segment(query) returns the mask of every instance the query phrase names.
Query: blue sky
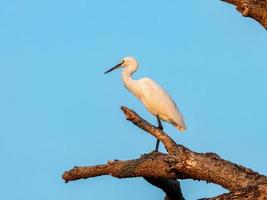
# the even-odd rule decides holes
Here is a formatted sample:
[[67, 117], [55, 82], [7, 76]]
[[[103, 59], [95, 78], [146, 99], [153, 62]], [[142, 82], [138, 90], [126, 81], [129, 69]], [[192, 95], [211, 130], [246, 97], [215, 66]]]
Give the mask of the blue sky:
[[[233, 7], [218, 0], [191, 1], [145, 1], [137, 0], [133, 1], [117, 0], [112, 1], [94, 0], [60, 0], [56, 1], [48, 0], [0, 0], [0, 148], [1, 164], [0, 177], [1, 199], [15, 200], [20, 199], [34, 200], [61, 199], [129, 199], [127, 200], [163, 199], [163, 193], [141, 179], [118, 180], [110, 177], [102, 177], [65, 184], [61, 179], [61, 174], [66, 170], [76, 165], [91, 165], [104, 163], [108, 160], [136, 158], [154, 148], [155, 139], [127, 122], [119, 109], [122, 104], [133, 109], [150, 122], [157, 122], [145, 109], [123, 86], [119, 71], [104, 77], [103, 72], [126, 56], [131, 55], [139, 59], [140, 67], [134, 78], [148, 76], [156, 80], [172, 95], [183, 113], [189, 130], [184, 134], [179, 134], [170, 124], [164, 124], [167, 133], [178, 142], [198, 152], [215, 152], [224, 158], [251, 168], [258, 172], [267, 174], [265, 157], [267, 152], [266, 145], [267, 59], [266, 52], [267, 42], [266, 31], [256, 22], [248, 18], [242, 18]], [[226, 191], [220, 187], [202, 182], [182, 181], [182, 188], [186, 199], [194, 199], [216, 195]]]

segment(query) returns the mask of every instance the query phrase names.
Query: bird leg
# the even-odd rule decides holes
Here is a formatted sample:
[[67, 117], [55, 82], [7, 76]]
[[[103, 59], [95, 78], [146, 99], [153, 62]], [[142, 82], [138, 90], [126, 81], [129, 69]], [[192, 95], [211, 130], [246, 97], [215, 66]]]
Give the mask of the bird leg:
[[[161, 130], [163, 130], [163, 127], [160, 119], [158, 115], [156, 116], [157, 118], [158, 124], [158, 128]], [[160, 141], [158, 138], [156, 144], [155, 152], [158, 152]]]

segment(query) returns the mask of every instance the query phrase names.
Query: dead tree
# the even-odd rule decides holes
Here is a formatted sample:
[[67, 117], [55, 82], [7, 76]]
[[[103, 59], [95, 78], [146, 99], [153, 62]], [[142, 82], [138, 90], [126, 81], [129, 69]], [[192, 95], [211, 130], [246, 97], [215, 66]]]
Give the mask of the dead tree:
[[250, 17], [254, 19], [260, 23], [266, 30], [267, 28], [267, 0], [222, 0], [222, 1], [235, 5], [237, 10], [245, 17]]
[[180, 200], [184, 199], [181, 191], [179, 181], [176, 179], [185, 179], [202, 180], [220, 185], [229, 191], [229, 193], [209, 199], [216, 200], [236, 199], [245, 200], [263, 200], [267, 199], [267, 177], [242, 166], [232, 163], [221, 158], [216, 153], [197, 153], [181, 145], [176, 144], [166, 133], [144, 120], [133, 111], [125, 107], [121, 107], [127, 119], [132, 122], [137, 126], [161, 141], [167, 150], [168, 154], [158, 152], [154, 152], [143, 155], [138, 159], [123, 161], [118, 160], [110, 161], [107, 164], [87, 167], [75, 167], [69, 171], [65, 172], [62, 177], [66, 182], [106, 175], [110, 175], [117, 178], [126, 178], [141, 177], [153, 185], [163, 190], [166, 194], [165, 200]]

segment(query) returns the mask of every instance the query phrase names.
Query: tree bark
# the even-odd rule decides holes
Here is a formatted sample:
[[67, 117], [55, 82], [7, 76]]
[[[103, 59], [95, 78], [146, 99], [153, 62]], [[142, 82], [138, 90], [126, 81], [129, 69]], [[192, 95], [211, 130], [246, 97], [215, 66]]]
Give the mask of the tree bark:
[[232, 163], [221, 158], [217, 155], [213, 153], [197, 153], [181, 145], [176, 144], [166, 133], [149, 123], [143, 119], [133, 111], [125, 107], [121, 107], [127, 119], [135, 124], [135, 125], [149, 133], [160, 140], [164, 145], [169, 154], [154, 152], [143, 155], [137, 159], [125, 161], [121, 161], [117, 160], [108, 162], [107, 164], [89, 167], [76, 167], [71, 170], [64, 173], [62, 178], [67, 182], [81, 179], [85, 179], [103, 175], [110, 175], [117, 178], [123, 178], [142, 177], [153, 185], [163, 190], [166, 194], [165, 199], [173, 200], [184, 199], [177, 179], [185, 179], [202, 180], [220, 185], [230, 191], [230, 193], [215, 197], [210, 199], [267, 199], [267, 177], [242, 166]]
[[235, 5], [237, 10], [245, 17], [250, 17], [254, 19], [260, 23], [266, 30], [267, 28], [267, 0], [222, 0], [222, 1]]
[[267, 184], [260, 184], [258, 185], [252, 186], [237, 190], [230, 193], [221, 195], [217, 197], [205, 199], [202, 200], [227, 200], [231, 199], [238, 200], [266, 200], [267, 198]]

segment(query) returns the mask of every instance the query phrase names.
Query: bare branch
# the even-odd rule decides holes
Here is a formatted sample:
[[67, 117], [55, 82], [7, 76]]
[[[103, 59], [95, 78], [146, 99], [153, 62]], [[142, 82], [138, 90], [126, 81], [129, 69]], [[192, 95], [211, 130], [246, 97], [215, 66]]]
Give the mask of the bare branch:
[[241, 189], [234, 191], [230, 193], [224, 194], [213, 198], [209, 198], [203, 199], [201, 200], [266, 200], [267, 198], [267, 184], [260, 184], [258, 185], [257, 185]]
[[135, 125], [148, 132], [157, 138], [163, 143], [170, 154], [174, 154], [173, 157], [174, 161], [172, 164], [173, 168], [177, 174], [177, 178], [182, 179], [188, 179], [203, 180], [217, 184], [222, 186], [227, 189], [231, 191], [243, 188], [247, 186], [264, 182], [267, 182], [267, 177], [259, 174], [249, 169], [242, 166], [237, 165], [230, 162], [222, 159], [217, 155], [213, 153], [201, 154], [203, 153], [196, 153], [181, 145], [177, 145], [168, 135], [147, 122], [129, 108], [122, 107], [127, 119], [133, 122]]
[[149, 133], [161, 141], [164, 145], [169, 154], [175, 154], [177, 151], [178, 146], [166, 133], [149, 123], [145, 120], [140, 117], [137, 113], [130, 109], [122, 106], [121, 108], [125, 115], [127, 120], [128, 120], [134, 123], [135, 125]]
[[232, 163], [221, 158], [217, 155], [213, 153], [196, 153], [181, 145], [177, 145], [167, 134], [152, 125], [140, 117], [133, 111], [125, 107], [122, 107], [127, 119], [134, 123], [135, 125], [148, 132], [155, 137], [161, 140], [170, 154], [166, 154], [154, 152], [142, 156], [138, 159], [125, 161], [119, 161], [117, 160], [106, 163], [108, 164], [89, 167], [76, 167], [73, 169], [64, 173], [63, 178], [66, 182], [71, 181], [105, 175], [110, 175], [114, 177], [121, 178], [143, 177], [147, 181], [155, 186], [160, 188], [165, 192], [167, 196], [165, 199], [173, 200], [182, 199], [182, 194], [180, 190], [179, 183], [176, 179], [187, 179], [202, 180], [220, 185], [232, 192], [215, 198], [213, 199], [231, 199], [232, 196], [237, 198], [239, 194], [243, 197], [238, 199], [246, 199], [242, 195], [246, 193], [250, 194], [260, 191], [261, 195], [265, 195], [267, 186], [267, 177], [242, 166]]
[[258, 21], [261, 25], [267, 29], [267, 1], [265, 0], [222, 0], [222, 1], [235, 5], [237, 10], [245, 17], [250, 17]]
[[66, 182], [73, 181], [80, 179], [85, 179], [105, 175], [110, 175], [114, 177], [121, 178], [140, 177], [144, 177], [144, 179], [153, 185], [163, 190], [167, 194], [166, 198], [169, 200], [184, 200], [180, 187], [180, 183], [176, 179], [175, 173], [171, 171], [169, 164], [169, 160], [171, 160], [168, 155], [154, 152], [143, 156], [139, 159], [127, 161], [109, 161], [108, 164], [96, 166], [88, 167], [75, 167], [71, 170], [64, 173], [62, 177]]
[[168, 161], [169, 157], [167, 154], [152, 152], [154, 153], [144, 155], [140, 158], [135, 160], [121, 161], [109, 161], [107, 164], [103, 165], [88, 167], [75, 167], [71, 170], [64, 173], [62, 177], [66, 182], [72, 181], [80, 179], [85, 179], [105, 175], [110, 175], [117, 178], [145, 177], [149, 177], [160, 178], [158, 177], [169, 179], [176, 179], [176, 176], [174, 172], [171, 172], [170, 167]]

